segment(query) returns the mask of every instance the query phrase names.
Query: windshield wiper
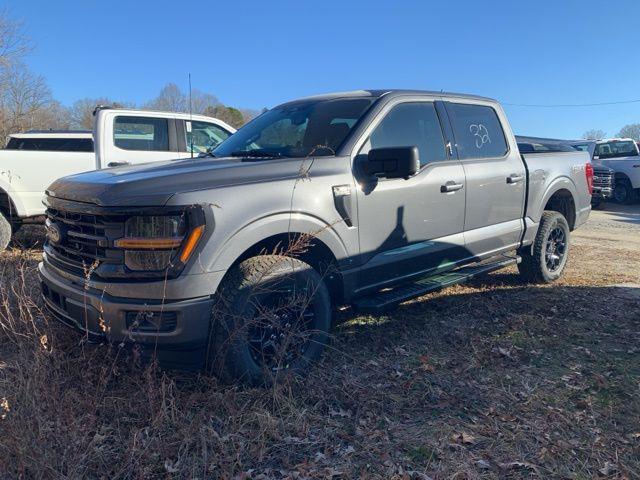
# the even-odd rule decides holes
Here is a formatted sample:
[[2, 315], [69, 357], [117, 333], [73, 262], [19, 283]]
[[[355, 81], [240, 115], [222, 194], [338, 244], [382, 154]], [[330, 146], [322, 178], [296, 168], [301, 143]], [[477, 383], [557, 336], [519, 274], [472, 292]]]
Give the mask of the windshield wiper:
[[247, 150], [235, 151], [230, 154], [233, 157], [258, 158], [281, 158], [283, 157], [282, 153], [270, 151], [262, 149], [254, 149], [252, 150]]

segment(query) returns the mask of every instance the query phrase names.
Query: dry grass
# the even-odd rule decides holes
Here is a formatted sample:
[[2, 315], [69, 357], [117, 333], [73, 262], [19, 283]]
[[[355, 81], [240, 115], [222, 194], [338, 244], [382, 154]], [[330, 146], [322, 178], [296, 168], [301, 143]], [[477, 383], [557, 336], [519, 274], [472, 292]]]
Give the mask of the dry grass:
[[309, 378], [262, 389], [221, 386], [212, 378], [159, 371], [152, 366], [140, 366], [135, 356], [112, 347], [82, 344], [80, 336], [51, 321], [42, 313], [35, 267], [40, 256], [37, 242], [24, 233], [22, 241], [36, 246], [32, 250], [4, 252], [0, 259], [2, 277], [0, 319], [0, 470], [6, 478], [413, 478], [640, 478], [640, 298], [610, 284], [640, 281], [639, 252], [621, 252], [630, 266], [621, 274], [618, 257], [602, 264], [608, 250], [580, 244], [573, 250], [567, 277], [552, 287], [522, 286], [513, 269], [497, 273], [466, 286], [454, 287], [407, 304], [388, 316], [343, 317], [327, 354]]

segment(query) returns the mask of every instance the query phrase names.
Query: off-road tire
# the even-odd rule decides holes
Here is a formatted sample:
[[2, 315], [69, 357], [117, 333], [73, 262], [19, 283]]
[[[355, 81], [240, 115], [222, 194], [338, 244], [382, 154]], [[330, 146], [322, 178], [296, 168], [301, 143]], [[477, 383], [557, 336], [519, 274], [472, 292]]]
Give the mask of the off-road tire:
[[[532, 246], [525, 248], [520, 251], [520, 255], [522, 260], [518, 267], [521, 276], [523, 280], [529, 283], [550, 283], [557, 280], [562, 274], [565, 268], [569, 253], [570, 239], [570, 229], [568, 223], [563, 215], [554, 211], [545, 211], [542, 216], [536, 237]], [[557, 269], [551, 270], [547, 264], [547, 245], [551, 234], [557, 228], [561, 229], [564, 233], [565, 243], [563, 254]]]
[[12, 235], [12, 228], [11, 224], [7, 219], [4, 213], [0, 211], [0, 251], [4, 251], [10, 243]]
[[[212, 325], [207, 356], [207, 370], [226, 382], [240, 382], [254, 386], [268, 386], [286, 374], [304, 374], [312, 363], [319, 358], [328, 341], [332, 315], [331, 299], [327, 286], [317, 271], [301, 260], [279, 255], [260, 255], [243, 261], [229, 272], [223, 280], [215, 299], [211, 323]], [[254, 315], [261, 310], [254, 305], [268, 295], [280, 295], [280, 293], [271, 293], [284, 285], [310, 293], [306, 304], [313, 314], [312, 323], [308, 329], [310, 339], [305, 350], [295, 360], [279, 369], [275, 370], [259, 364], [254, 357], [256, 353], [255, 344], [252, 348], [249, 339], [249, 332]]]

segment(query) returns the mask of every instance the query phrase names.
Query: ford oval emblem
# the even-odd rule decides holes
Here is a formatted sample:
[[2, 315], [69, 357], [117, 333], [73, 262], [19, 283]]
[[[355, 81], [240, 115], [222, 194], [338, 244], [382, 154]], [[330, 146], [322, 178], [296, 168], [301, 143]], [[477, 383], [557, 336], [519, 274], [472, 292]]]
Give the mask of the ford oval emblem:
[[58, 244], [62, 241], [63, 234], [62, 230], [58, 224], [51, 222], [46, 222], [46, 234], [47, 238], [51, 243]]

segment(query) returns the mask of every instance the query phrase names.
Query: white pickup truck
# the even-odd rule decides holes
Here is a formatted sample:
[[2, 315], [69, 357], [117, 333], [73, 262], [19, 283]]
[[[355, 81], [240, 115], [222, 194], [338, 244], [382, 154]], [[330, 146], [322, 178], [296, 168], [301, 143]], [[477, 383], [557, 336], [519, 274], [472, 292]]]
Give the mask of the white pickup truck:
[[574, 148], [587, 151], [592, 155], [594, 165], [600, 164], [615, 171], [615, 185], [613, 195], [616, 201], [624, 204], [632, 202], [640, 197], [640, 151], [636, 142], [630, 138], [611, 138], [595, 141], [573, 142]]
[[42, 131], [10, 135], [5, 150], [0, 150], [0, 251], [7, 247], [13, 233], [24, 223], [38, 223], [44, 220], [45, 207], [42, 203], [46, 187], [58, 178], [87, 171], [110, 167], [194, 156], [212, 149], [235, 132], [234, 128], [220, 120], [206, 116], [177, 113], [119, 109], [100, 107], [95, 112], [93, 133], [88, 131]]

